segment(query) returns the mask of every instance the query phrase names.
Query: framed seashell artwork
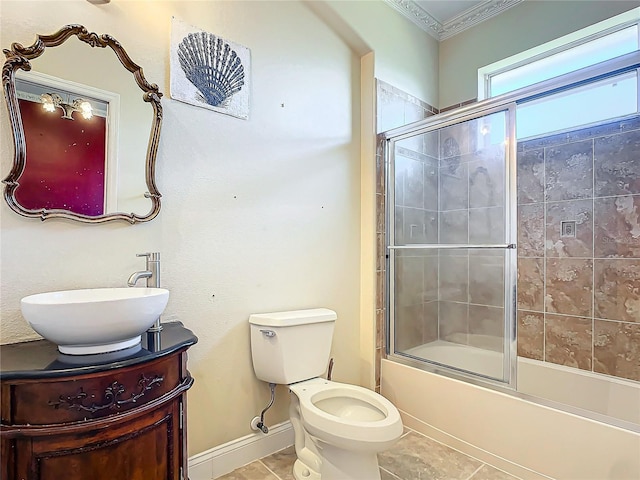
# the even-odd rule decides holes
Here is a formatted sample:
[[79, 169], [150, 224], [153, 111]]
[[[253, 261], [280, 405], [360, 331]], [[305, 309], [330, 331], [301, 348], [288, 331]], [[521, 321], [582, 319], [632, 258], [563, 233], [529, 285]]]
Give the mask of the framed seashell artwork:
[[250, 71], [250, 50], [243, 46], [192, 26], [172, 16], [170, 58], [170, 95], [172, 99], [243, 119], [248, 119], [249, 111]]

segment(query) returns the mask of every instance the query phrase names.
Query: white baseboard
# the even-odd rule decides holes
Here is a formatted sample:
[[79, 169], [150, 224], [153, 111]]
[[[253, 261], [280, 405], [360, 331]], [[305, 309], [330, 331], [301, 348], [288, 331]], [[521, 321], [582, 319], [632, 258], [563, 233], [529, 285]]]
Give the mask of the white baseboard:
[[293, 444], [294, 440], [293, 428], [289, 420], [269, 428], [269, 434], [257, 432], [234, 440], [193, 456], [189, 458], [189, 480], [211, 480], [234, 470], [251, 462], [274, 453]]

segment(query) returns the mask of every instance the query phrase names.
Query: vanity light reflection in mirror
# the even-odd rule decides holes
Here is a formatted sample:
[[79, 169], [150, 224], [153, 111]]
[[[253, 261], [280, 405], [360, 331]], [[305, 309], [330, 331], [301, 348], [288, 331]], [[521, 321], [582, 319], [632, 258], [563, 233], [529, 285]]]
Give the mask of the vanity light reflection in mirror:
[[108, 102], [59, 89], [54, 90], [49, 86], [17, 79], [16, 87], [25, 136], [26, 150], [25, 168], [19, 180], [15, 195], [19, 203], [28, 209], [62, 209], [89, 216], [103, 215], [107, 210], [108, 191], [107, 129]]
[[90, 102], [81, 98], [76, 98], [72, 103], [70, 99], [66, 102], [56, 93], [46, 93], [41, 95], [41, 99], [44, 110], [51, 113], [55, 112], [56, 108], [60, 108], [63, 112], [62, 118], [70, 120], [74, 120], [73, 115], [74, 112], [79, 112], [85, 120], [90, 120], [93, 114], [92, 111], [93, 109]]

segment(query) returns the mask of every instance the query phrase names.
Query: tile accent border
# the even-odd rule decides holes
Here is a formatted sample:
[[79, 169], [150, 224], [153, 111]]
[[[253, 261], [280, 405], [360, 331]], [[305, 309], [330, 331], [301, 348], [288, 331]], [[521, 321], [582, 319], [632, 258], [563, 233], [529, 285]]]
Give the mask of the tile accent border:
[[473, 98], [462, 102], [453, 104], [443, 108], [439, 110], [439, 113], [442, 113], [448, 111], [465, 106], [474, 103], [478, 102], [477, 98]]

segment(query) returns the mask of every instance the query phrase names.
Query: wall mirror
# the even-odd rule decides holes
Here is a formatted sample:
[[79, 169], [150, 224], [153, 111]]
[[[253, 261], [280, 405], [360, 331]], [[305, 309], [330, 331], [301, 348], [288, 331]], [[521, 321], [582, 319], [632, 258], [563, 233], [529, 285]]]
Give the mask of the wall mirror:
[[33, 45], [25, 47], [17, 42], [3, 50], [6, 58], [2, 72], [2, 80], [15, 147], [13, 166], [5, 179], [4, 197], [11, 209], [23, 216], [42, 219], [63, 218], [89, 223], [101, 223], [113, 220], [124, 220], [133, 223], [149, 221], [159, 213], [161, 196], [155, 184], [155, 164], [162, 119], [161, 95], [157, 85], [148, 83], [140, 66], [133, 62], [119, 42], [109, 35], [90, 32], [82, 25], [67, 25], [52, 35], [38, 35]]

